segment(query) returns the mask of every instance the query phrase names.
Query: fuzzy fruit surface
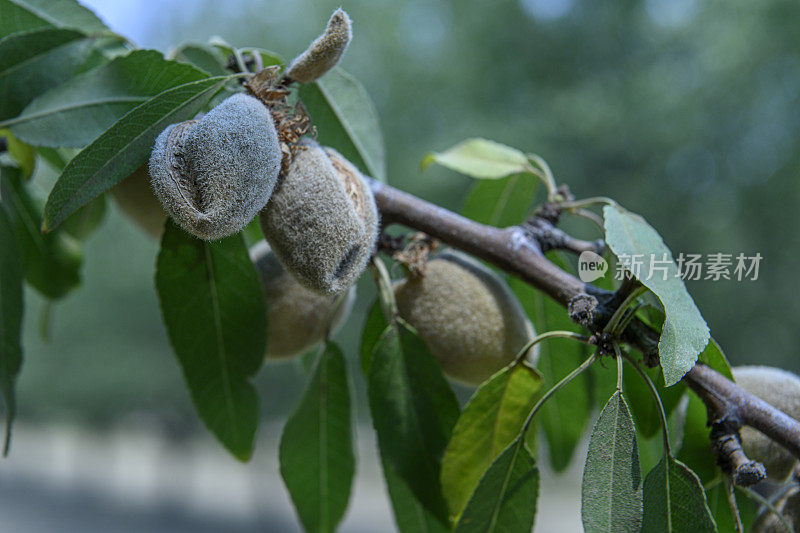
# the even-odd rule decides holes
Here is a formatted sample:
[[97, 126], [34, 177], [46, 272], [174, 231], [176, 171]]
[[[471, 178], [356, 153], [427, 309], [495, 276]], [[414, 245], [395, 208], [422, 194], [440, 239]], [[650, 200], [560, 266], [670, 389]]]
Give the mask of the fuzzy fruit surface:
[[281, 263], [298, 281], [311, 290], [324, 294], [342, 293], [353, 285], [364, 270], [374, 249], [378, 231], [378, 214], [372, 192], [360, 173], [352, 164], [332, 149], [324, 149], [315, 143], [310, 143], [297, 153], [287, 171], [282, 177], [265, 209], [259, 214], [263, 234]]
[[169, 126], [157, 137], [149, 165], [153, 189], [167, 212], [186, 231], [204, 240], [216, 240], [239, 232], [255, 217], [268, 201], [277, 182], [282, 156], [272, 116], [264, 105], [254, 97], [240, 93], [229, 97], [201, 118]]
[[[791, 417], [800, 420], [800, 378], [793, 373], [777, 368], [762, 366], [740, 366], [733, 368], [733, 375], [737, 384], [747, 391], [782, 411]], [[780, 445], [753, 428], [745, 426], [740, 431], [743, 449], [748, 458], [764, 464], [768, 477], [777, 480], [784, 480], [791, 474], [797, 462], [794, 456]]]
[[[400, 316], [416, 329], [448, 377], [468, 385], [477, 385], [511, 362], [524, 345], [535, 337], [535, 331], [519, 302], [503, 280], [482, 264], [461, 253], [447, 250], [427, 264], [424, 276], [417, 278], [407, 278], [395, 283], [394, 290]], [[538, 350], [535, 346], [527, 355], [532, 363]]]
[[146, 234], [156, 239], [161, 237], [168, 216], [151, 187], [147, 165], [142, 165], [133, 173], [111, 189], [112, 196], [120, 209], [130, 220]]
[[302, 83], [309, 83], [320, 78], [338, 63], [352, 38], [351, 22], [347, 13], [341, 9], [337, 9], [332, 15], [324, 33], [317, 38], [306, 50], [293, 60], [286, 72], [286, 78]]

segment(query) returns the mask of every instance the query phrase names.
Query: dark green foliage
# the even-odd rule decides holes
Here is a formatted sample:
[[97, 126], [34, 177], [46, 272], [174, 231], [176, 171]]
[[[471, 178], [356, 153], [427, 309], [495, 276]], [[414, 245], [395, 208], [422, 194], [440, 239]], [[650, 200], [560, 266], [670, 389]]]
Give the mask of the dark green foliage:
[[368, 390], [371, 413], [383, 460], [392, 469], [386, 481], [398, 476], [421, 505], [443, 524], [448, 524], [448, 509], [441, 491], [440, 474], [440, 462], [459, 413], [459, 408], [455, 396], [442, 375], [438, 365], [420, 338], [406, 327], [392, 324], [385, 331], [375, 347], [369, 373]]
[[351, 417], [350, 394], [344, 356], [336, 345], [328, 344], [320, 352], [308, 383], [298, 406], [288, 420], [281, 438], [280, 451], [281, 474], [291, 495], [301, 521], [308, 532], [321, 533], [333, 532], [343, 516], [348, 504], [355, 467], [355, 461], [352, 438], [353, 431]]
[[258, 275], [250, 259], [242, 238], [238, 235], [211, 244], [191, 236], [170, 222], [165, 230], [156, 268], [156, 285], [165, 325], [199, 415], [211, 432], [239, 459], [245, 461], [251, 456], [258, 419], [258, 399], [250, 380], [261, 366], [266, 346], [266, 313]]

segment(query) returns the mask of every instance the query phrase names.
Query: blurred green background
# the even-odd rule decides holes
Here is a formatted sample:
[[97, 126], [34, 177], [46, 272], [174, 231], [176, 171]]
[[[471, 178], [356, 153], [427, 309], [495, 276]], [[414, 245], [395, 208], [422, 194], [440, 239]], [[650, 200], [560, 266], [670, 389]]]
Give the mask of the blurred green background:
[[[595, 2], [587, 0], [431, 1], [346, 0], [342, 5], [354, 20], [354, 38], [342, 66], [360, 79], [373, 96], [384, 128], [390, 184], [449, 208], [458, 209], [471, 182], [439, 167], [420, 172], [418, 163], [427, 151], [445, 149], [469, 136], [484, 136], [544, 156], [560, 182], [568, 183], [577, 197], [605, 195], [642, 214], [659, 230], [674, 253], [761, 253], [763, 260], [758, 281], [691, 281], [688, 288], [732, 362], [770, 364], [800, 371], [794, 345], [800, 313], [797, 240], [800, 154], [800, 5], [795, 0], [729, 1], [666, 0]], [[47, 310], [39, 297], [28, 290], [26, 316], [26, 358], [19, 382], [19, 410], [28, 421], [62, 419], [105, 425], [130, 417], [150, 419], [173, 435], [188, 435], [199, 427], [163, 328], [152, 283], [157, 246], [112, 208], [105, 225], [87, 243], [83, 287], [50, 310], [50, 340], [43, 341], [39, 332]], [[291, 58], [319, 33], [339, 1], [87, 0], [110, 26], [142, 46], [166, 51], [175, 44], [219, 35], [235, 45], [269, 48]], [[257, 379], [265, 418], [283, 419], [296, 400], [304, 380], [299, 363], [266, 364]], [[338, 337], [354, 360], [363, 313], [355, 313]], [[360, 283], [360, 308], [373, 298], [367, 278]], [[592, 226], [573, 225], [583, 237], [597, 238]]]

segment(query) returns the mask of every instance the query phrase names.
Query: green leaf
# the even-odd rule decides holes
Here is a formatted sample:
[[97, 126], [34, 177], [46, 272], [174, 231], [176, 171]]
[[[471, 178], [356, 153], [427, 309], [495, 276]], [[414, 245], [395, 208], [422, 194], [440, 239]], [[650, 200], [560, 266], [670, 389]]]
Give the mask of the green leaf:
[[365, 376], [368, 376], [375, 347], [386, 328], [387, 323], [384, 317], [380, 301], [376, 300], [371, 307], [366, 318], [362, 334], [360, 350], [362, 370]]
[[0, 0], [0, 13], [4, 14], [0, 20], [0, 38], [13, 33], [40, 28], [53, 27], [79, 29], [86, 32], [95, 33], [101, 33], [108, 32], [108, 28], [93, 12], [82, 6], [76, 0]]
[[257, 55], [261, 60], [263, 67], [275, 65], [284, 65], [285, 59], [278, 53], [268, 50], [254, 47], [236, 48], [218, 36], [214, 36], [208, 41], [208, 46], [217, 53], [222, 54], [223, 60], [223, 65], [226, 65], [230, 60], [234, 58], [234, 51], [237, 50], [245, 61], [249, 59], [248, 55], [254, 57]]
[[82, 207], [65, 221], [61, 226], [64, 232], [80, 241], [85, 241], [101, 224], [105, 218], [107, 207], [106, 197], [102, 195]]
[[678, 458], [685, 463], [706, 483], [714, 479], [720, 471], [716, 463], [716, 456], [710, 447], [710, 429], [707, 425], [707, 409], [704, 403], [694, 394], [689, 394], [683, 430], [683, 438], [680, 449], [677, 454]]
[[534, 523], [539, 485], [539, 473], [533, 458], [524, 443], [524, 439], [520, 437], [510, 444], [492, 464], [481, 479], [474, 493], [470, 499], [455, 529], [456, 533], [530, 533]]
[[[661, 429], [659, 410], [658, 406], [647, 384], [627, 360], [623, 377], [623, 384], [625, 393], [630, 402], [630, 407], [635, 420], [637, 429], [643, 437], [649, 438], [657, 434]], [[666, 414], [668, 417], [678, 404], [686, 391], [686, 387], [682, 385], [675, 387], [664, 387], [660, 378], [662, 373], [660, 367], [644, 369], [650, 377], [654, 384], [661, 399]]]
[[0, 192], [3, 204], [15, 234], [27, 281], [43, 295], [51, 299], [59, 299], [81, 283], [79, 272], [82, 256], [79, 244], [68, 235], [61, 232], [44, 235], [39, 230], [41, 211], [35, 198], [31, 195], [20, 171], [10, 167], [3, 167], [0, 182]]
[[386, 182], [385, 151], [382, 133], [375, 108], [364, 87], [354, 78], [340, 68], [334, 68], [318, 81], [300, 86], [299, 95], [317, 130], [319, 143], [336, 149], [364, 173], [382, 182]]
[[23, 171], [26, 178], [31, 178], [35, 167], [35, 152], [32, 147], [20, 141], [6, 128], [0, 131], [0, 137], [4, 138], [6, 143], [6, 148], [8, 152], [22, 171]]
[[23, 269], [12, 223], [5, 209], [5, 200], [0, 206], [0, 384], [5, 414], [4, 456], [8, 451], [10, 443], [12, 425], [16, 414], [15, 383], [21, 367], [23, 354], [21, 340], [24, 305], [23, 292]]
[[591, 437], [583, 476], [582, 495], [582, 521], [586, 532], [638, 532], [641, 525], [642, 515], [642, 505], [641, 476], [635, 426], [627, 404], [621, 392], [617, 391], [611, 397], [598, 418]]
[[[683, 439], [677, 457], [691, 468], [701, 479], [704, 483], [708, 483], [717, 477], [720, 471], [716, 461], [716, 456], [709, 446], [710, 430], [708, 425], [707, 406], [695, 394], [689, 393], [683, 430]], [[724, 354], [713, 337], [698, 359], [730, 379], [733, 379], [730, 366]]]
[[[557, 471], [563, 471], [569, 465], [577, 445], [585, 433], [592, 412], [591, 382], [588, 373], [583, 373], [576, 378], [545, 403], [537, 416], [543, 427], [548, 446], [551, 465]], [[584, 362], [587, 356], [587, 346], [569, 339], [552, 339], [540, 344], [540, 352], [537, 367], [544, 379], [543, 390], [547, 390]], [[565, 310], [531, 286], [515, 278], [510, 278], [509, 285], [519, 299], [527, 313], [531, 317], [538, 332], [557, 330], [577, 331], [578, 327], [570, 320]]]
[[37, 147], [36, 152], [46, 163], [59, 173], [62, 172], [67, 163], [76, 155], [77, 151], [74, 149], [57, 149], [42, 147]]
[[540, 395], [543, 380], [540, 374], [523, 363], [517, 363], [502, 369], [479, 387], [464, 409], [457, 422], [443, 458], [441, 477], [443, 490], [452, 516], [456, 517], [460, 515], [483, 475], [492, 463], [518, 436], [531, 409]]
[[471, 219], [481, 223], [498, 227], [506, 227], [519, 224], [527, 218], [530, 212], [539, 181], [536, 177], [528, 173], [517, 173], [498, 180], [485, 180], [477, 181], [472, 187], [462, 209], [461, 214]]
[[227, 62], [227, 58], [218, 48], [201, 44], [188, 43], [180, 46], [169, 54], [169, 58], [177, 61], [190, 64], [213, 76], [229, 75], [231, 72], [225, 68]]
[[716, 532], [716, 526], [707, 504], [705, 494], [699, 478], [685, 465], [670, 455], [666, 455], [647, 475], [644, 484], [644, 511], [641, 531], [645, 533], [658, 532], [684, 532], [689, 533]]
[[734, 381], [731, 367], [723, 351], [715, 339], [711, 338], [708, 344], [701, 354], [698, 359], [730, 380]]
[[163, 59], [159, 52], [152, 50], [137, 50], [92, 70], [79, 75], [52, 89], [32, 101], [17, 118], [7, 122], [16, 136], [27, 143], [38, 146], [61, 147], [80, 147], [90, 143], [124, 115], [149, 99], [171, 88], [209, 77], [205, 73], [189, 65]]
[[[631, 259], [641, 259], [641, 267], [638, 274], [640, 281], [656, 295], [664, 306], [666, 316], [659, 343], [660, 362], [664, 372], [665, 384], [670, 386], [678, 382], [694, 365], [710, 338], [709, 329], [681, 279], [671, 253], [658, 233], [640, 216], [630, 212], [617, 205], [607, 205], [603, 210], [605, 221], [606, 241], [619, 260], [631, 270]], [[663, 266], [666, 270], [666, 277], [659, 269]]]
[[344, 356], [336, 345], [329, 343], [321, 352], [299, 404], [286, 423], [281, 439], [279, 452], [281, 473], [301, 521], [308, 532], [333, 532], [343, 516], [349, 500], [355, 467], [352, 437], [351, 404]]
[[513, 174], [529, 172], [530, 166], [527, 156], [521, 151], [493, 141], [479, 138], [473, 138], [464, 141], [441, 153], [432, 152], [423, 159], [422, 168], [426, 168], [432, 164], [436, 163], [450, 169], [477, 179], [499, 179]]
[[260, 368], [266, 348], [266, 310], [259, 279], [240, 234], [210, 244], [186, 233], [170, 221], [165, 229], [157, 262], [156, 285], [163, 317], [171, 344], [177, 356], [193, 401], [201, 419], [228, 450], [241, 460], [248, 460], [252, 454], [254, 437], [258, 421], [258, 398], [250, 380]]
[[398, 529], [402, 533], [445, 533], [451, 531], [450, 527], [446, 525], [421, 504], [407, 484], [394, 470], [392, 465], [382, 458], [382, 464], [394, 516]]
[[86, 61], [90, 54], [95, 39], [86, 38], [83, 33], [71, 30], [46, 28], [16, 34], [0, 39], [0, 122], [15, 117], [36, 97], [75, 75]]
[[71, 214], [121, 181], [147, 160], [156, 138], [167, 125], [189, 119], [195, 115], [231, 77], [213, 77], [181, 85], [168, 90], [148, 100], [125, 115], [108, 130], [73, 158], [65, 168], [52, 190], [48, 199], [44, 214], [43, 229], [48, 231], [57, 226]]
[[393, 469], [397, 476], [405, 482], [416, 499], [434, 516], [444, 524], [448, 523], [447, 506], [441, 491], [440, 472], [440, 461], [459, 414], [459, 407], [454, 394], [445, 380], [437, 363], [420, 338], [406, 326], [393, 324], [387, 328], [375, 348], [368, 381], [368, 393], [371, 413], [382, 457]]

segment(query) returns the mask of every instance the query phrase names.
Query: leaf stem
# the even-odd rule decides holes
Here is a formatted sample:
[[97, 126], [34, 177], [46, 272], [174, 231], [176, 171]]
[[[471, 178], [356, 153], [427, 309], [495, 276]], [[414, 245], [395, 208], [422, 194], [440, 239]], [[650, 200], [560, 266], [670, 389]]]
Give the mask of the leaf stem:
[[372, 262], [372, 269], [374, 278], [376, 283], [381, 304], [384, 315], [388, 322], [394, 322], [398, 315], [398, 311], [396, 302], [392, 288], [392, 282], [388, 271], [384, 263], [377, 257], [373, 257]]
[[540, 155], [528, 153], [527, 156], [530, 162], [537, 166], [535, 167], [530, 167], [530, 171], [541, 179], [545, 185], [548, 191], [548, 201], [552, 202], [556, 200], [557, 193], [557, 186], [551, 170], [546, 161]]
[[604, 328], [604, 332], [609, 333], [613, 336], [618, 336], [621, 332], [619, 326], [623, 323], [622, 319], [630, 304], [641, 295], [648, 290], [646, 286], [639, 286], [627, 295], [623, 302], [618, 306]]
[[615, 358], [617, 363], [617, 391], [622, 392], [623, 388], [623, 360], [618, 354]]
[[525, 358], [525, 356], [530, 349], [537, 344], [545, 340], [552, 338], [567, 338], [588, 344], [591, 337], [570, 331], [562, 330], [552, 330], [538, 335], [526, 344], [520, 349], [515, 357], [515, 362], [518, 362]]
[[565, 211], [575, 216], [584, 218], [588, 220], [598, 227], [602, 234], [605, 231], [603, 218], [593, 212], [586, 209], [579, 208], [577, 209], [572, 209]]
[[672, 456], [671, 447], [669, 441], [668, 423], [665, 411], [659, 394], [655, 386], [647, 373], [639, 367], [639, 365], [626, 354], [621, 351], [618, 342], [614, 341], [613, 344], [615, 353], [618, 358], [625, 357], [646, 383], [658, 407], [659, 416], [661, 421], [664, 450], [667, 456]]
[[748, 497], [765, 507], [767, 510], [775, 515], [788, 532], [795, 533], [795, 530], [782, 514], [775, 507], [771, 502], [756, 492], [749, 488], [743, 487], [739, 487]]
[[589, 357], [578, 367], [547, 391], [537, 403], [533, 407], [524, 424], [520, 434], [523, 435], [527, 432], [535, 415], [541, 407], [548, 399], [591, 366], [598, 358], [597, 353], [596, 352]]
[[249, 74], [250, 72], [246, 65], [246, 63], [243, 57], [241, 50], [235, 47], [232, 47], [232, 51], [237, 67], [241, 73]]
[[724, 487], [729, 507], [734, 518], [736, 533], [744, 533], [744, 529], [741, 518], [736, 499], [734, 484], [730, 476], [726, 476], [725, 481], [725, 487]]
[[592, 197], [584, 199], [571, 201], [562, 202], [558, 204], [558, 208], [570, 210], [597, 205], [615, 205], [618, 203], [607, 197]]

